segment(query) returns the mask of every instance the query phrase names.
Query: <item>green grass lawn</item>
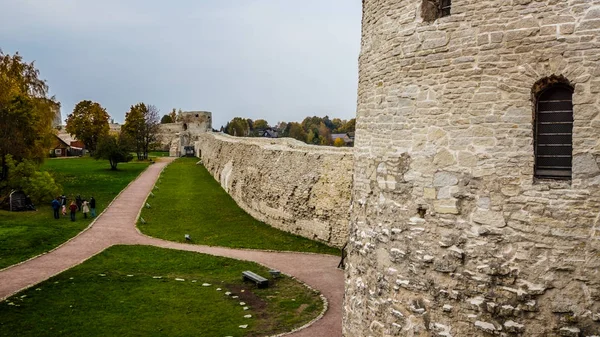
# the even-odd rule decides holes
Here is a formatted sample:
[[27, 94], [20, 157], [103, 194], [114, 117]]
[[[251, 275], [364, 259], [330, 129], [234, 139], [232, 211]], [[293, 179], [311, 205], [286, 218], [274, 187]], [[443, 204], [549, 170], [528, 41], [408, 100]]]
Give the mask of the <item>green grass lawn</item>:
[[[38, 210], [34, 212], [11, 212], [0, 210], [0, 269], [25, 260], [41, 253], [51, 250], [75, 235], [89, 225], [91, 219], [84, 219], [82, 214], [78, 213], [76, 222], [69, 221], [69, 216], [57, 220], [53, 219], [53, 212], [50, 205], [51, 199], [36, 206]], [[148, 163], [120, 163], [117, 171], [111, 171], [108, 161], [104, 160], [97, 161], [88, 157], [81, 158], [47, 159], [43, 165], [42, 170], [50, 171], [58, 182], [63, 186], [64, 192], [70, 201], [78, 194], [85, 198], [95, 197], [97, 201], [97, 214], [99, 214], [126, 185], [135, 178], [147, 167]]]
[[[284, 276], [271, 283], [267, 289], [256, 289], [254, 285], [241, 283], [241, 271], [251, 270], [270, 279], [266, 268], [253, 263], [189, 252], [177, 251], [145, 246], [115, 246], [85, 262], [0, 303], [0, 336], [212, 336], [263, 336], [288, 331], [313, 319], [323, 310], [323, 304], [318, 295], [292, 279]], [[238, 327], [247, 324], [246, 330]], [[227, 297], [226, 292], [233, 293]]]
[[154, 189], [154, 197], [149, 197], [147, 202], [152, 206], [143, 210], [141, 215], [147, 224], [139, 224], [140, 230], [147, 235], [180, 242], [185, 241], [184, 234], [190, 234], [192, 243], [227, 247], [312, 252], [330, 254], [341, 254], [339, 249], [276, 229], [253, 218], [240, 208], [231, 197], [227, 194], [202, 165], [196, 165], [198, 158], [180, 158], [167, 167], [157, 182], [158, 189]]

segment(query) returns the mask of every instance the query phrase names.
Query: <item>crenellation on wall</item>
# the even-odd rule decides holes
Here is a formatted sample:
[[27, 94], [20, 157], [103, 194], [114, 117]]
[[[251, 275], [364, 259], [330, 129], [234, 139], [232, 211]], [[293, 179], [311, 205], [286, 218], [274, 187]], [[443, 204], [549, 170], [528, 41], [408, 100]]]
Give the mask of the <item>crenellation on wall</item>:
[[198, 155], [207, 169], [240, 206], [252, 216], [276, 228], [320, 241], [341, 248], [347, 240], [353, 164], [352, 151], [348, 148], [338, 148], [307, 145], [290, 138], [271, 139], [232, 137], [224, 134], [204, 133], [198, 137], [195, 146]]
[[[600, 0], [453, 0], [451, 15], [429, 22], [421, 18], [421, 1], [391, 0], [386, 1], [364, 0], [362, 42], [360, 58], [356, 141], [343, 329], [346, 336], [600, 336], [600, 125], [598, 87], [595, 79], [600, 73]], [[534, 178], [534, 100], [539, 86], [560, 78], [573, 86], [573, 179], [565, 181]]]

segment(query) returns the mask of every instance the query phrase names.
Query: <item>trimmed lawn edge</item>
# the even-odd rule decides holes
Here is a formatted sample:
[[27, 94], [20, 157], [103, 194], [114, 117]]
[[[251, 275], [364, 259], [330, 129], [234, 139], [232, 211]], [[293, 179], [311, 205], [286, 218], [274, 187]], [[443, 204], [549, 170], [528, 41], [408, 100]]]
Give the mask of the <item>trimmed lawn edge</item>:
[[[293, 276], [286, 273], [282, 273], [307, 288], [316, 293], [318, 293], [323, 305], [322, 311], [313, 319], [305, 324], [290, 331], [274, 335], [266, 336], [269, 337], [280, 337], [292, 334], [297, 332], [308, 328], [321, 319], [325, 315], [329, 308], [329, 303], [326, 297], [319, 291], [315, 289], [309, 285]], [[252, 261], [258, 264], [264, 266], [258, 262]], [[317, 252], [312, 254], [318, 254]], [[325, 255], [324, 253], [319, 255]]]
[[[122, 189], [119, 192], [110, 202], [103, 210], [100, 214], [97, 215], [94, 219], [89, 225], [74, 236], [52, 249], [17, 263], [4, 268], [0, 268], [0, 271], [4, 271], [9, 269], [20, 265], [44, 255], [54, 251], [60, 248], [76, 238], [91, 228], [100, 217], [105, 213], [118, 197], [148, 169], [148, 166], [143, 170], [132, 180]], [[19, 292], [28, 288], [32, 286], [32, 285], [17, 291]], [[0, 298], [0, 300], [4, 300], [6, 298]], [[82, 262], [86, 261], [87, 259], [83, 261]]]

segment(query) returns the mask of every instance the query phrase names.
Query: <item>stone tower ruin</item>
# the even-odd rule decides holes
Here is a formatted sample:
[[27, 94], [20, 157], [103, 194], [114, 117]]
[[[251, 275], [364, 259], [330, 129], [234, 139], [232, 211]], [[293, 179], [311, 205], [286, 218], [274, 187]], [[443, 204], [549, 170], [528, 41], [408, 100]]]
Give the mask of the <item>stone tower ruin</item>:
[[364, 0], [360, 62], [353, 194], [343, 322], [344, 336], [600, 336], [600, 0]]
[[160, 137], [162, 147], [168, 149], [171, 156], [177, 157], [186, 155], [186, 149], [193, 148], [194, 144], [200, 134], [212, 131], [212, 113], [207, 111], [186, 111], [181, 114], [178, 121], [174, 123], [160, 124]]

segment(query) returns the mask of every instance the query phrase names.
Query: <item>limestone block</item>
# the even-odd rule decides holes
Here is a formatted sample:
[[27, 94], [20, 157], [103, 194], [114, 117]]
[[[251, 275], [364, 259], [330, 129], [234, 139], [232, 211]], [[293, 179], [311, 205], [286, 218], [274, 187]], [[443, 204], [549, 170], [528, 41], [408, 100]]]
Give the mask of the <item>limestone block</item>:
[[427, 187], [423, 189], [423, 197], [427, 199], [436, 199], [436, 189], [434, 188], [427, 188]]
[[582, 153], [584, 154], [573, 155], [573, 173], [576, 175], [583, 175], [587, 176], [596, 175], [600, 173], [600, 169], [594, 157], [591, 153]]
[[459, 210], [457, 206], [457, 200], [455, 199], [443, 199], [441, 200], [435, 200], [434, 203], [434, 208], [435, 212], [443, 214], [460, 214]]
[[434, 175], [433, 185], [436, 187], [450, 186], [457, 185], [458, 183], [458, 179], [455, 174], [449, 172], [442, 171], [438, 172]]
[[467, 167], [473, 167], [477, 166], [478, 161], [477, 157], [473, 154], [469, 152], [465, 151], [460, 151], [458, 154], [458, 163], [460, 166]]
[[506, 222], [503, 216], [500, 212], [490, 211], [492, 210], [477, 209], [472, 215], [472, 221], [479, 224], [483, 225], [487, 225], [499, 228], [506, 226]]

